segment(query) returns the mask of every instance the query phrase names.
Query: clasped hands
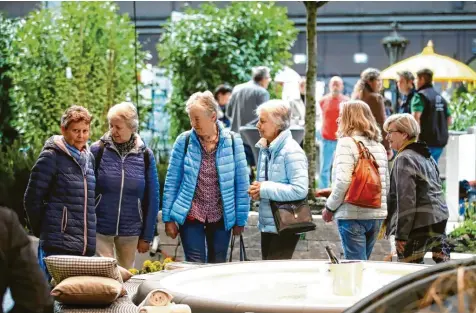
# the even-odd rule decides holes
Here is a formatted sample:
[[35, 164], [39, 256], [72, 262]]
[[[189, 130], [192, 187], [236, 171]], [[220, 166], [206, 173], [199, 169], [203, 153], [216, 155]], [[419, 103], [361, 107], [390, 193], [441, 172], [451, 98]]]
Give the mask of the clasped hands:
[[252, 199], [253, 200], [259, 200], [260, 198], [260, 190], [261, 182], [255, 181], [250, 185], [248, 192], [248, 193]]

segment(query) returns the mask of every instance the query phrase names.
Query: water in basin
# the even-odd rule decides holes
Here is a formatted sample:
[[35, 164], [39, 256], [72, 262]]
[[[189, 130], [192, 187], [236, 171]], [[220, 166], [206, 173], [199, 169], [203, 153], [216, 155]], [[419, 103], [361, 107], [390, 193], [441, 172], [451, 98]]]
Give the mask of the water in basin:
[[333, 287], [333, 280], [326, 261], [301, 260], [295, 261], [253, 262], [246, 262], [202, 267], [173, 274], [161, 280], [161, 285], [174, 292], [211, 300], [262, 305], [297, 305], [346, 308], [381, 287], [405, 275], [424, 268], [426, 266], [397, 263], [377, 262], [364, 262], [364, 267], [362, 279], [363, 284], [360, 293], [352, 296], [339, 296], [334, 294]]

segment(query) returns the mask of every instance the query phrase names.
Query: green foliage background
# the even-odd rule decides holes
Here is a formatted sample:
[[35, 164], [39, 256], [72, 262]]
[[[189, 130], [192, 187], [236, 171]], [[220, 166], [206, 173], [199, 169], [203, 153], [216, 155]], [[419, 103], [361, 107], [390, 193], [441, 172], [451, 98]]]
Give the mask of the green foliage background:
[[168, 21], [164, 27], [164, 33], [157, 47], [161, 66], [166, 68], [172, 79], [173, 90], [171, 98], [167, 106], [167, 110], [171, 117], [171, 137], [175, 138], [178, 134], [190, 127], [184, 104], [190, 95], [198, 91], [212, 90], [218, 85], [224, 83], [234, 85], [248, 81], [251, 77], [251, 68], [261, 65], [269, 66], [274, 74], [286, 65], [290, 64], [291, 55], [289, 51], [296, 39], [298, 31], [288, 18], [286, 8], [275, 6], [273, 2], [248, 2], [238, 1], [220, 9], [213, 4], [204, 4], [198, 9], [186, 9], [184, 18], [176, 22]]
[[[66, 108], [73, 104], [86, 106], [94, 116], [91, 129], [91, 140], [97, 140], [107, 129], [106, 113], [113, 104], [125, 101], [128, 94], [135, 101], [135, 53], [134, 44], [136, 40], [134, 28], [127, 15], [119, 15], [117, 5], [112, 2], [76, 2], [62, 2], [59, 9], [42, 9], [31, 13], [21, 25], [12, 44], [12, 54], [11, 58], [12, 68], [11, 75], [15, 88], [14, 95], [14, 124], [25, 143], [31, 143], [35, 137], [41, 137], [43, 142], [50, 136], [59, 132], [59, 118]], [[142, 69], [144, 52], [139, 52], [138, 65]], [[66, 75], [67, 68], [71, 68], [72, 78], [68, 79]]]
[[452, 117], [452, 124], [450, 127], [450, 129], [458, 131], [465, 131], [472, 126], [476, 126], [476, 93], [472, 92], [460, 92], [456, 91], [453, 95], [452, 100], [450, 104], [450, 109]]
[[17, 134], [11, 124], [12, 112], [11, 108], [12, 104], [12, 81], [8, 74], [11, 67], [9, 58], [12, 42], [15, 36], [18, 23], [16, 20], [12, 20], [5, 18], [0, 12], [0, 144], [11, 144]]

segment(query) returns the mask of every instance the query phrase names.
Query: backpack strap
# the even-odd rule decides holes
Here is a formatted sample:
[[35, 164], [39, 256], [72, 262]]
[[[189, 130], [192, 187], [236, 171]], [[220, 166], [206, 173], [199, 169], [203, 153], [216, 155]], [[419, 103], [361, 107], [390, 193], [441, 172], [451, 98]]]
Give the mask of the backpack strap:
[[186, 136], [185, 140], [184, 155], [185, 156], [187, 152], [189, 143], [190, 141], [191, 131], [189, 131], [184, 135]]
[[145, 171], [145, 173], [147, 173], [150, 165], [150, 157], [148, 148], [145, 148], [143, 155], [144, 159]]
[[95, 159], [95, 170], [94, 168], [96, 178], [97, 180], [99, 168], [104, 151], [105, 148], [104, 143], [102, 140], [99, 140], [99, 149], [97, 155], [97, 156]]

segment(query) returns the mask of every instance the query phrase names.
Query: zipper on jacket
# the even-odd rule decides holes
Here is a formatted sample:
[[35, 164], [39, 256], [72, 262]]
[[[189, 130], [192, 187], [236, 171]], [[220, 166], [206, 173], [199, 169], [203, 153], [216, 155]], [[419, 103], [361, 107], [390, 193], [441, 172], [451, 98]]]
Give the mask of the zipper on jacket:
[[63, 208], [62, 218], [61, 227], [61, 232], [64, 233], [66, 229], [67, 225], [67, 209], [65, 205]]
[[83, 251], [82, 255], [86, 255], [87, 245], [87, 195], [88, 190], [87, 185], [87, 174], [83, 169], [79, 163], [75, 158], [71, 156], [75, 163], [79, 166], [82, 173], [83, 173], [84, 193], [84, 215], [83, 220], [84, 224], [83, 229]]
[[143, 223], [143, 215], [141, 206], [141, 202], [139, 198], [138, 199], [138, 211], [141, 223]]
[[121, 160], [121, 185], [119, 202], [118, 209], [118, 214], [116, 226], [116, 236], [119, 236], [119, 232], [120, 216], [121, 212], [122, 200], [124, 184], [125, 173], [124, 170], [124, 162], [127, 156], [133, 152], [130, 151], [123, 157], [122, 158], [118, 150], [113, 146], [109, 147], [116, 152], [120, 158]]
[[[221, 189], [220, 176], [218, 166], [218, 161], [217, 163], [218, 158], [218, 154], [220, 146], [221, 145], [217, 145], [217, 148], [215, 154], [215, 165], [217, 173], [218, 183], [218, 185], [220, 193], [220, 197], [222, 201], [222, 213], [224, 221], [224, 224], [225, 230], [229, 230], [227, 229], [228, 225], [227, 220], [225, 212], [225, 203], [223, 198], [223, 194]], [[235, 189], [233, 193], [235, 198]], [[236, 207], [236, 198], [235, 200], [235, 209]], [[237, 216], [236, 216], [235, 217], [236, 221], [235, 222], [236, 224], [237, 218]], [[236, 209], [235, 210], [235, 215], [236, 215]], [[236, 179], [236, 178], [237, 177], [233, 178]]]

